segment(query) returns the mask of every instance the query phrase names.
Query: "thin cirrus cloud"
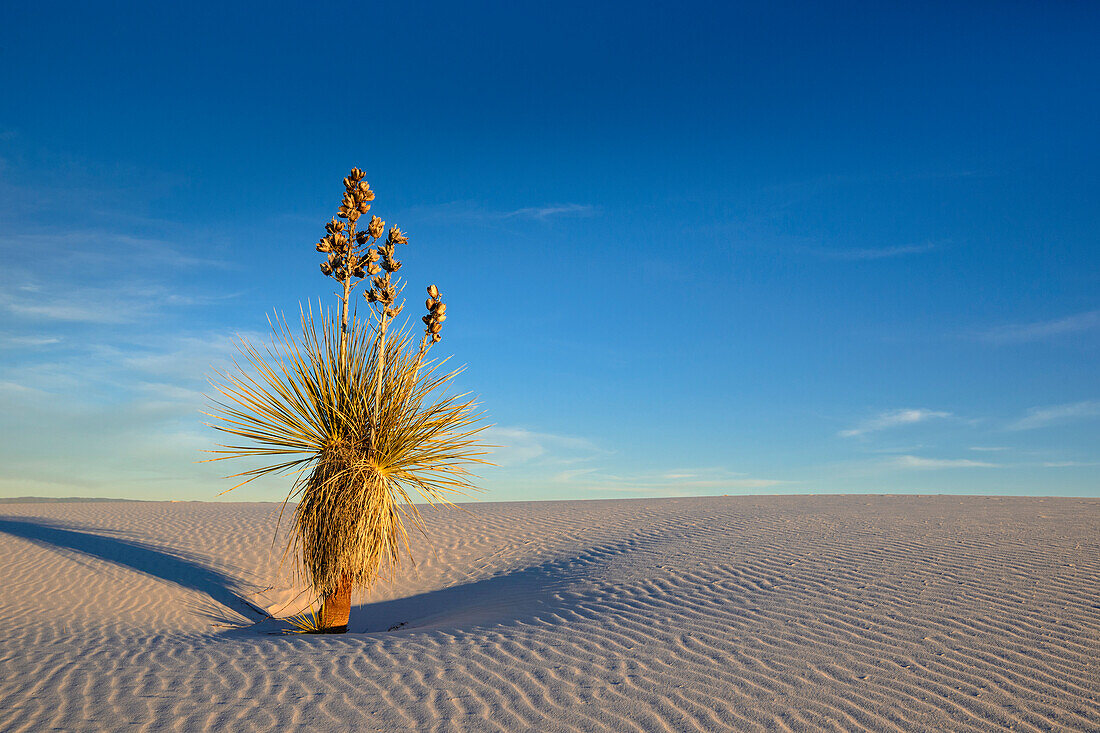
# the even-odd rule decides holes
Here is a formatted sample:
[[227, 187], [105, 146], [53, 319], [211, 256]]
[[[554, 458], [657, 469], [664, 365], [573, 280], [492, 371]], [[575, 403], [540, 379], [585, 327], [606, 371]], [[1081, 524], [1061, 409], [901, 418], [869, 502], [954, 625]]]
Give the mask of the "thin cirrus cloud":
[[939, 247], [933, 243], [928, 243], [917, 245], [899, 245], [875, 248], [860, 248], [821, 250], [814, 250], [815, 254], [827, 259], [856, 261], [857, 260], [874, 260], [901, 257], [922, 254], [935, 250]]
[[73, 286], [55, 290], [49, 290], [32, 282], [16, 285], [0, 285], [0, 310], [5, 310], [21, 320], [54, 321], [111, 325], [129, 323], [167, 307], [177, 307], [210, 305], [237, 297], [237, 293], [225, 295], [182, 295], [157, 284], [136, 286], [125, 284], [109, 287], [89, 287]]
[[[0, 275], [0, 311], [7, 311], [15, 321], [27, 323], [48, 321], [108, 325], [131, 323], [166, 308], [209, 305], [234, 297], [238, 294], [211, 296], [198, 293], [180, 293], [179, 283], [170, 288], [159, 273], [200, 266], [223, 266], [216, 260], [189, 256], [164, 241], [106, 232], [82, 231], [59, 235], [28, 234], [0, 236], [0, 252], [9, 259], [9, 266]], [[66, 253], [65, 267], [48, 273], [42, 270], [41, 260], [32, 254], [40, 251], [61, 251]], [[135, 260], [144, 270], [140, 273], [133, 272]], [[123, 272], [131, 274], [126, 280], [121, 276]]]
[[965, 459], [939, 459], [927, 458], [911, 455], [899, 455], [889, 459], [885, 463], [889, 468], [904, 469], [927, 470], [963, 468], [998, 468], [1001, 464]]
[[1093, 310], [1056, 319], [1016, 324], [1007, 324], [985, 331], [979, 335], [982, 340], [999, 344], [1022, 343], [1045, 340], [1065, 335], [1090, 331], [1100, 328], [1100, 310]]
[[779, 486], [790, 482], [768, 478], [750, 477], [721, 468], [707, 467], [691, 469], [680, 469], [650, 473], [636, 473], [620, 474], [593, 468], [562, 471], [551, 478], [555, 483], [571, 485], [588, 492], [607, 492], [664, 495], [698, 495], [719, 492], [739, 492]]
[[[258, 332], [238, 332], [220, 330], [186, 335], [175, 332], [142, 335], [136, 342], [122, 337], [112, 341], [91, 343], [70, 339], [66, 351], [44, 360], [20, 360], [13, 362], [0, 362], [0, 379], [46, 395], [63, 398], [59, 404], [71, 407], [84, 403], [109, 404], [143, 399], [142, 391], [150, 391], [158, 395], [158, 402], [168, 397], [174, 400], [183, 395], [189, 396], [179, 416], [193, 416], [203, 403], [201, 399], [192, 399], [210, 387], [206, 379], [226, 370], [240, 354], [239, 338], [255, 344], [263, 344], [266, 336]], [[154, 385], [154, 389], [146, 390], [146, 385]]]
[[884, 412], [874, 417], [864, 421], [852, 428], [839, 432], [840, 437], [856, 437], [896, 427], [924, 422], [933, 419], [950, 417], [951, 413], [920, 408], [918, 409], [902, 409]]
[[21, 319], [26, 319], [106, 324], [119, 324], [134, 320], [148, 310], [150, 304], [158, 293], [149, 288], [120, 287], [114, 288], [82, 287], [61, 289], [55, 293], [33, 283], [28, 282], [17, 285], [0, 285], [0, 308]]
[[86, 229], [59, 233], [22, 233], [0, 236], [0, 250], [6, 255], [34, 262], [36, 258], [32, 253], [47, 252], [64, 252], [68, 262], [84, 268], [91, 265], [113, 268], [124, 267], [128, 272], [137, 266], [155, 269], [213, 267], [221, 269], [230, 269], [237, 266], [226, 260], [190, 254], [167, 240], [156, 238], [135, 236], [109, 230]]
[[684, 468], [622, 473], [602, 465], [612, 452], [583, 437], [547, 433], [516, 426], [493, 426], [480, 434], [484, 441], [494, 446], [489, 460], [501, 467], [506, 475], [502, 480], [521, 478], [526, 482], [580, 492], [590, 495], [609, 492], [645, 495], [697, 495], [719, 492], [742, 491], [778, 486], [789, 482], [769, 478], [751, 477], [718, 467]]
[[590, 205], [571, 203], [563, 204], [553, 204], [535, 207], [526, 207], [499, 214], [501, 219], [529, 219], [544, 221], [555, 217], [578, 216], [592, 216], [597, 209]]
[[[227, 367], [237, 352], [233, 332], [217, 331], [182, 336], [176, 332], [147, 335], [137, 343], [72, 343], [66, 352], [43, 361], [0, 362], [0, 435], [0, 461], [9, 469], [0, 480], [0, 495], [75, 493], [88, 496], [125, 495], [150, 499], [192, 495], [211, 500], [225, 487], [217, 478], [226, 472], [217, 464], [197, 464], [219, 440], [214, 432], [202, 426], [201, 414], [214, 390], [204, 379]], [[245, 333], [253, 341], [259, 334]], [[263, 494], [246, 494], [261, 499]]]
[[1072, 421], [1090, 419], [1100, 417], [1100, 400], [1089, 400], [1080, 402], [1041, 407], [1031, 408], [1025, 416], [1009, 424], [1006, 429], [1012, 431], [1020, 431], [1037, 429]]
[[552, 203], [536, 206], [528, 206], [510, 210], [493, 210], [487, 209], [477, 202], [459, 201], [412, 207], [408, 211], [415, 217], [430, 219], [462, 220], [485, 223], [498, 222], [547, 222], [560, 218], [590, 217], [597, 214], [598, 208], [594, 205], [574, 203]]
[[63, 338], [54, 336], [11, 336], [0, 339], [0, 349], [11, 348], [16, 348], [18, 349], [43, 347], [61, 343]]
[[492, 461], [501, 466], [507, 467], [525, 464], [566, 465], [590, 460], [606, 452], [588, 439], [581, 437], [540, 432], [517, 426], [493, 426], [480, 433], [481, 440], [492, 447]]

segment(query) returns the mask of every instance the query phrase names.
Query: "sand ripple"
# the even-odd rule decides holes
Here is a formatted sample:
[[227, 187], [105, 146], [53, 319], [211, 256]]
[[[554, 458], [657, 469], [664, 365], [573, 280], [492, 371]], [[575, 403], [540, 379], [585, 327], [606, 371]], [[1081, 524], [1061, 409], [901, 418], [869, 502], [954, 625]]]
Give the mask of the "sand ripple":
[[418, 547], [419, 572], [374, 593], [352, 611], [352, 633], [341, 637], [276, 636], [247, 603], [281, 608], [299, 592], [270, 546], [278, 505], [182, 503], [0, 504], [0, 730], [273, 730], [309, 727], [316, 730], [679, 731], [695, 730], [870, 731], [1100, 730], [1100, 500], [842, 495], [838, 497], [759, 497], [485, 504], [427, 516], [435, 542]]

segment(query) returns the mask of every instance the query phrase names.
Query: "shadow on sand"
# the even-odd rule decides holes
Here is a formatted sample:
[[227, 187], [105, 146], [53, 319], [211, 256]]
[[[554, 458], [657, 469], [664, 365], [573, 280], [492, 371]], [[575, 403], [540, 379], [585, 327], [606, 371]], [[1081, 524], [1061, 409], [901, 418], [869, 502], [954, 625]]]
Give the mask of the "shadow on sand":
[[349, 627], [350, 632], [382, 632], [404, 630], [456, 629], [535, 621], [541, 616], [551, 613], [561, 613], [564, 599], [559, 591], [563, 585], [563, 563], [555, 562], [513, 571], [479, 580], [399, 599], [364, 603], [353, 607]]
[[[587, 617], [585, 580], [593, 580], [593, 572], [612, 558], [640, 549], [638, 538], [592, 547], [575, 555], [513, 570], [405, 598], [356, 604], [352, 609], [349, 630], [354, 633], [374, 633], [469, 629], [473, 627], [547, 622], [551, 617], [568, 618]], [[194, 609], [228, 629], [220, 633], [233, 636], [280, 632], [290, 625], [271, 617], [245, 599], [245, 593], [256, 590], [210, 566], [210, 560], [132, 540], [37, 520], [0, 516], [0, 531], [50, 548], [104, 560], [207, 595], [215, 605]]]
[[[201, 558], [177, 551], [170, 551], [139, 542], [38, 520], [34, 521], [21, 518], [0, 517], [0, 531], [35, 543], [48, 548], [72, 552], [110, 562], [171, 583], [206, 594], [211, 600], [235, 613], [246, 612], [253, 619], [263, 613], [245, 599], [242, 594], [247, 590], [242, 583], [228, 575], [213, 568]], [[219, 618], [208, 609], [199, 609], [216, 620], [228, 620]]]
[[590, 547], [575, 554], [522, 568], [511, 569], [489, 577], [400, 599], [365, 603], [353, 607], [349, 627], [350, 632], [366, 632], [452, 630], [501, 625], [547, 623], [553, 620], [585, 618], [595, 615], [589, 605], [596, 600], [592, 586], [599, 583], [606, 563], [643, 550], [654, 544], [653, 539], [635, 535], [619, 541]]

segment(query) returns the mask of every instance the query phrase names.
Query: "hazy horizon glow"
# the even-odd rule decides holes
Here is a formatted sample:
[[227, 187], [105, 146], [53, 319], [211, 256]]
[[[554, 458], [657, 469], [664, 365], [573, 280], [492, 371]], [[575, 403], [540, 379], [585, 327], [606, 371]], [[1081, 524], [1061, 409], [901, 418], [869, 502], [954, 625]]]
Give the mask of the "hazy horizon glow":
[[[753, 493], [912, 493], [1100, 495], [1100, 186], [1099, 7], [977, 4], [890, 8], [877, 4], [637, 5], [629, 12], [577, 2], [544, 6], [468, 3], [274, 10], [269, 6], [13, 6], [0, 33], [0, 462], [0, 497], [32, 495], [211, 500], [230, 485], [219, 466], [197, 463], [218, 439], [201, 416], [209, 376], [231, 364], [238, 335], [263, 344], [273, 312], [294, 319], [302, 303], [335, 304], [313, 248], [351, 166], [362, 166], [378, 196], [373, 212], [411, 233], [402, 271], [412, 292], [436, 282], [447, 298], [449, 318], [441, 352], [468, 366], [459, 385], [482, 396], [499, 467], [483, 471], [486, 501]], [[289, 482], [270, 481], [223, 496], [229, 500], [281, 500]]]

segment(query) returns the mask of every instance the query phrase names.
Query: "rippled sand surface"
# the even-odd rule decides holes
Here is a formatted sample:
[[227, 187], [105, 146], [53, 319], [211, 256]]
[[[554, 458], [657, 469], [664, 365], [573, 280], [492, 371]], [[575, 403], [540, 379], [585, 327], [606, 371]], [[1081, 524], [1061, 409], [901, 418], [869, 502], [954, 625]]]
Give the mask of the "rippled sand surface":
[[877, 496], [783, 496], [569, 502], [487, 503], [427, 514], [433, 542], [417, 542], [418, 570], [358, 601], [345, 636], [285, 636], [244, 602], [286, 613], [302, 604], [271, 543], [279, 505], [194, 503], [0, 503], [0, 730], [439, 730], [562, 731], [866, 730], [871, 731], [1100, 730], [1100, 499]]

